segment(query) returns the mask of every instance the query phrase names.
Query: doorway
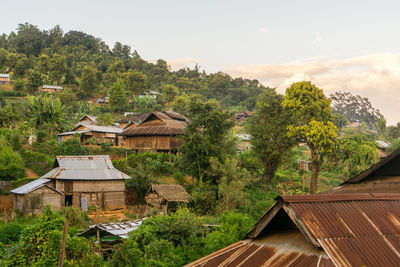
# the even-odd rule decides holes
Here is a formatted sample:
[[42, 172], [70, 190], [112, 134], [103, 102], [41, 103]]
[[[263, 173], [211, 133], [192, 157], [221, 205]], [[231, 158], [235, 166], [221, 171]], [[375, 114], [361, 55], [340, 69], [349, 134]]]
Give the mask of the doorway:
[[65, 195], [65, 206], [72, 206], [72, 195]]

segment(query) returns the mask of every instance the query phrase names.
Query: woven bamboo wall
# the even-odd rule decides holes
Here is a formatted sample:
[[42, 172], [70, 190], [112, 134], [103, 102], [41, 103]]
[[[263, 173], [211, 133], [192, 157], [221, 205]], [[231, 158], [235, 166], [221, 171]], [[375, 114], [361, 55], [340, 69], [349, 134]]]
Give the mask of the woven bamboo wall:
[[83, 192], [81, 193], [90, 192], [107, 192], [120, 191], [124, 191], [125, 189], [125, 181], [123, 180], [116, 180], [96, 181], [92, 181], [86, 180], [88, 181], [73, 181], [73, 192]]
[[127, 136], [125, 139], [125, 146], [127, 149], [136, 150], [163, 150], [167, 151], [172, 149], [171, 146], [171, 137], [169, 136]]

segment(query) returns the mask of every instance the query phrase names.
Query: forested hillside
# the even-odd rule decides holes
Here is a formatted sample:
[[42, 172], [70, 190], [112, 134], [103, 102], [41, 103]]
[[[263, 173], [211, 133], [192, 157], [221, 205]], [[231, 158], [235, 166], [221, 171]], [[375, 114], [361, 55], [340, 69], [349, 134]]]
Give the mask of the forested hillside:
[[[96, 95], [105, 96], [109, 88], [119, 79], [123, 80], [127, 95], [133, 97], [141, 94], [148, 90], [152, 90], [163, 93], [166, 101], [171, 101], [176, 96], [197, 94], [206, 99], [214, 98], [220, 101], [226, 108], [253, 109], [258, 95], [266, 89], [256, 80], [251, 80], [240, 78], [233, 78], [222, 72], [208, 74], [197, 66], [193, 69], [188, 68], [175, 71], [171, 71], [166, 61], [159, 58], [155, 64], [142, 59], [137, 51], [129, 46], [118, 42], [111, 48], [99, 38], [79, 31], [70, 31], [65, 34], [59, 25], [49, 30], [42, 30], [35, 26], [27, 23], [19, 25], [16, 32], [0, 35], [0, 74], [8, 68], [12, 75], [12, 79], [17, 90], [21, 90], [25, 87], [30, 93], [35, 93], [36, 88], [42, 84], [59, 84], [71, 86], [79, 100], [90, 98]], [[25, 83], [20, 80], [26, 78]]]

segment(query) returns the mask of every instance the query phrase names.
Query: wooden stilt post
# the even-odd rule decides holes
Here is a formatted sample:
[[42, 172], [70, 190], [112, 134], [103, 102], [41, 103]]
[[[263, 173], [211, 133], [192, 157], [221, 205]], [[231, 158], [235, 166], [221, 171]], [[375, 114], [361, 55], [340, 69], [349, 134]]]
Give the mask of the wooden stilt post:
[[65, 254], [66, 239], [67, 237], [68, 225], [66, 217], [64, 219], [64, 225], [62, 239], [60, 249], [60, 256], [59, 260], [58, 267], [63, 267]]
[[96, 234], [97, 232], [97, 237], [98, 245], [101, 246], [100, 231], [97, 227]]

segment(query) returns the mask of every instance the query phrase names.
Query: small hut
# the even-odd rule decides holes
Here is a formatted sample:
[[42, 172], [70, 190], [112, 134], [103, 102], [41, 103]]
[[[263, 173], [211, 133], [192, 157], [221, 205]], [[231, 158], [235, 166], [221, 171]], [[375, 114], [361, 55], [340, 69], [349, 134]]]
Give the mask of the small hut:
[[146, 202], [151, 205], [165, 212], [165, 213], [169, 210], [175, 210], [178, 203], [188, 203], [191, 201], [191, 197], [181, 185], [173, 184], [151, 184], [149, 191], [145, 198]]
[[104, 223], [93, 225], [87, 230], [77, 235], [82, 236], [88, 238], [96, 236], [98, 245], [100, 245], [103, 253], [107, 253], [112, 249], [114, 245], [120, 243], [125, 239], [129, 238], [129, 233], [139, 228], [143, 221], [147, 218], [142, 218], [144, 219], [140, 219], [133, 221], [118, 222], [108, 223]]
[[41, 87], [41, 91], [50, 93], [59, 92], [63, 90], [63, 87], [62, 86], [48, 85], [44, 85]]
[[93, 138], [97, 143], [108, 143], [114, 146], [119, 146], [118, 134], [124, 130], [117, 127], [109, 126], [100, 126], [92, 124], [86, 123], [78, 123], [76, 127], [70, 132], [66, 132], [58, 134], [58, 138], [59, 142], [65, 141], [72, 138], [77, 134], [80, 134], [80, 140], [83, 145], [87, 144], [89, 139]]
[[10, 78], [9, 74], [0, 74], [0, 84], [5, 85], [9, 85], [10, 83]]

